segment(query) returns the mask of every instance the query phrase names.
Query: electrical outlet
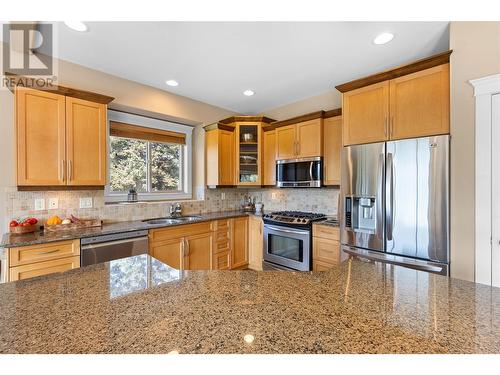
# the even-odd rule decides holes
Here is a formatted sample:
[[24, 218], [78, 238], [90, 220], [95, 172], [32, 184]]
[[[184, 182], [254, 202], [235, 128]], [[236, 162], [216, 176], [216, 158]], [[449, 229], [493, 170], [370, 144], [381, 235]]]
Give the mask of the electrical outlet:
[[45, 199], [41, 198], [43, 199], [35, 199], [35, 210], [39, 211], [41, 210], [45, 210]]
[[48, 208], [51, 209], [58, 209], [58, 198], [56, 197], [54, 198], [49, 198], [49, 204]]
[[226, 198], [225, 192], [222, 192], [221, 195], [221, 200], [225, 200]]
[[276, 192], [272, 192], [271, 197], [272, 200], [276, 200], [277, 198], [277, 193]]
[[92, 197], [83, 197], [85, 198], [80, 198], [80, 203], [79, 207], [82, 208], [92, 208], [93, 206], [93, 202]]

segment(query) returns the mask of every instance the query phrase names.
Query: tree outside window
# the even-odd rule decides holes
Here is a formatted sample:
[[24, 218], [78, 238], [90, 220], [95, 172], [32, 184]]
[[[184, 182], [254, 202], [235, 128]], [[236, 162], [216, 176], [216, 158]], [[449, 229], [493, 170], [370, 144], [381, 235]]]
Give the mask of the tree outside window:
[[177, 192], [182, 191], [183, 152], [184, 146], [179, 144], [156, 142], [112, 136], [110, 138], [110, 189], [111, 193], [125, 193], [134, 188], [139, 193], [160, 193]]

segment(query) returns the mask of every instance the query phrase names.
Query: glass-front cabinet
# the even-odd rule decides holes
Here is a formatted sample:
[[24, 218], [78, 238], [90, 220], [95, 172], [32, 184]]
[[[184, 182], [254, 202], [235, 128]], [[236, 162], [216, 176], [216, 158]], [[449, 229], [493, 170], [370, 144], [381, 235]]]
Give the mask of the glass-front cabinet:
[[252, 123], [245, 122], [241, 123], [236, 123], [236, 138], [237, 142], [236, 147], [236, 169], [237, 185], [261, 185], [261, 154], [261, 123]]
[[[219, 187], [231, 185], [242, 186], [261, 186], [263, 182], [263, 128], [269, 126], [274, 120], [260, 116], [235, 116], [205, 127], [206, 133], [205, 143], [206, 153], [206, 171], [207, 179], [206, 183], [208, 187]], [[232, 176], [234, 184], [229, 184]]]

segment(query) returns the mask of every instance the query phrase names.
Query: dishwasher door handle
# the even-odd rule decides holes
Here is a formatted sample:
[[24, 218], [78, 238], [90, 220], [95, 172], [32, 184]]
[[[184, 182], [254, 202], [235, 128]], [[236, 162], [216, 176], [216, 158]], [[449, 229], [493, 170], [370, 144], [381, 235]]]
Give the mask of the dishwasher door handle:
[[136, 237], [134, 238], [133, 238], [121, 240], [106, 242], [95, 244], [90, 244], [82, 245], [81, 249], [95, 249], [112, 245], [116, 245], [134, 242], [142, 240], [148, 239], [148, 237]]

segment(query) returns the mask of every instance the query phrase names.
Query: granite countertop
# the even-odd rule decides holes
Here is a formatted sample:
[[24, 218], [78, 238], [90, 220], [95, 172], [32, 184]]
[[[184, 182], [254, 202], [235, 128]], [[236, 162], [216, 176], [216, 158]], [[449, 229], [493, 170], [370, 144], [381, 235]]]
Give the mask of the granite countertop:
[[327, 272], [239, 271], [177, 271], [146, 254], [51, 275], [0, 285], [0, 353], [336, 353], [500, 353], [500, 289], [400, 267], [351, 259]]
[[65, 240], [76, 239], [94, 236], [139, 230], [146, 230], [170, 226], [174, 226], [191, 224], [199, 222], [245, 216], [250, 214], [257, 215], [253, 213], [249, 213], [241, 211], [225, 211], [203, 214], [185, 215], [188, 216], [200, 216], [202, 219], [192, 222], [178, 223], [169, 225], [163, 224], [154, 225], [146, 223], [142, 221], [127, 221], [104, 224], [100, 227], [87, 228], [76, 230], [57, 232], [46, 232], [40, 231], [21, 235], [8, 233], [4, 234], [1, 242], [0, 247], [8, 248], [38, 244]]
[[335, 218], [328, 218], [325, 220], [321, 221], [317, 221], [312, 224], [315, 225], [319, 225], [332, 227], [339, 228], [340, 226], [340, 225], [339, 221]]

